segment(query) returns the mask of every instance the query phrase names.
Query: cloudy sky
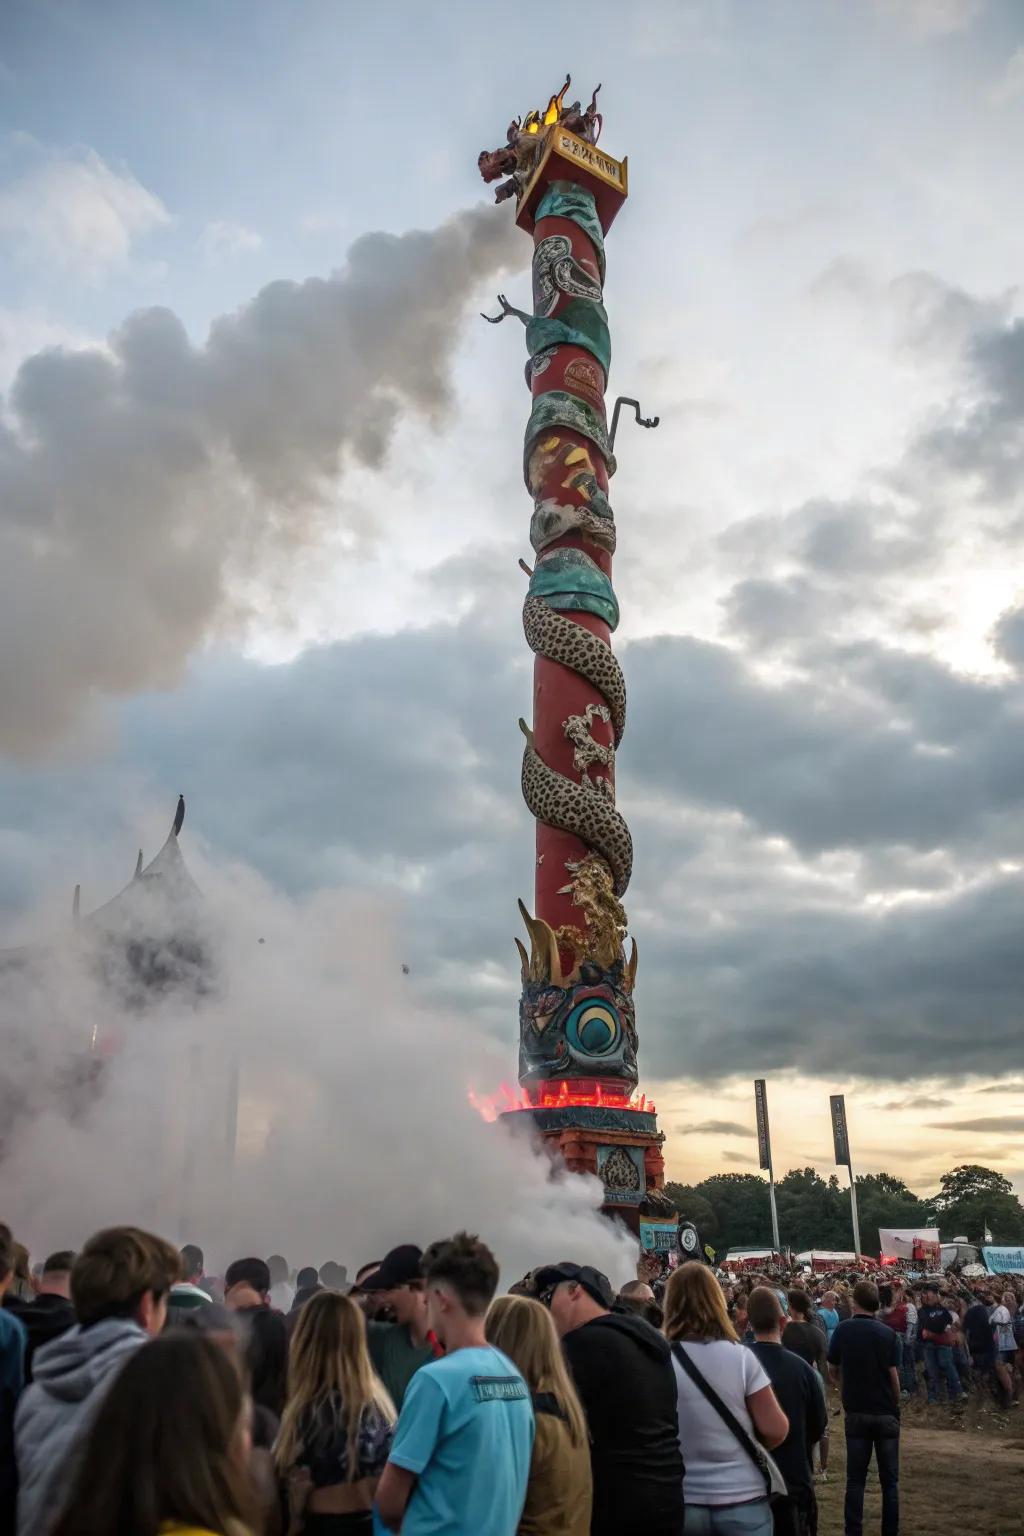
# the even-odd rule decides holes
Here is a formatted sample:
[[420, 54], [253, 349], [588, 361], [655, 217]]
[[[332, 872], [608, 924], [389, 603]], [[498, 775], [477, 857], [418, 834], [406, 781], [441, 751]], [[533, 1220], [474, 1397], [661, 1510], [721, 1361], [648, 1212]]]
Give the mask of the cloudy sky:
[[751, 1078], [769, 1077], [777, 1167], [830, 1162], [827, 1093], [845, 1089], [859, 1165], [900, 1173], [925, 1194], [953, 1162], [981, 1160], [1024, 1184], [1024, 764], [1020, 745], [1024, 694], [1024, 343], [1019, 172], [1024, 115], [1024, 15], [1015, 0], [658, 0], [635, 9], [594, 0], [585, 18], [546, 5], [326, 0], [6, 0], [0, 32], [0, 944], [64, 923], [75, 880], [87, 909], [124, 883], [140, 840], [152, 851], [184, 790], [188, 838], [213, 861], [248, 863], [296, 899], [328, 886], [399, 904], [412, 981], [425, 1003], [470, 1017], [514, 1052], [516, 897], [532, 890], [532, 828], [519, 796], [519, 715], [529, 708], [530, 660], [519, 625], [529, 513], [521, 478], [523, 337], [477, 319], [499, 290], [526, 301], [529, 244], [477, 180], [476, 155], [572, 71], [581, 95], [603, 81], [604, 147], [630, 159], [631, 197], [608, 242], [614, 392], [637, 396], [662, 427], [620, 435], [616, 579], [632, 714], [619, 760], [620, 797], [638, 846], [629, 910], [641, 955], [638, 1007], [644, 1084], [658, 1101], [674, 1177], [753, 1166]]

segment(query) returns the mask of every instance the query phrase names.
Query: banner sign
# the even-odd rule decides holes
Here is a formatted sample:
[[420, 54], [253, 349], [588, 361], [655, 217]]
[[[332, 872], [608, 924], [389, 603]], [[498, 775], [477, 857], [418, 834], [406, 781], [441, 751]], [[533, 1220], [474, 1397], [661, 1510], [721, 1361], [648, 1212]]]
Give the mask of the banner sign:
[[677, 1221], [641, 1217], [639, 1225], [640, 1244], [643, 1251], [661, 1254], [673, 1253], [676, 1247], [678, 1227]]
[[937, 1270], [941, 1264], [941, 1250], [938, 1241], [932, 1242], [919, 1237], [914, 1240], [912, 1250], [911, 1261], [924, 1264], [933, 1270]]
[[760, 1169], [771, 1171], [772, 1166], [765, 1080], [754, 1080], [754, 1089], [759, 1158]]
[[878, 1229], [880, 1252], [883, 1256], [907, 1260], [921, 1259], [930, 1262], [932, 1255], [918, 1252], [920, 1245], [939, 1245], [939, 1228], [930, 1228], [896, 1229]]
[[994, 1274], [1024, 1272], [1024, 1247], [996, 1247], [984, 1246], [982, 1250], [982, 1257], [988, 1272]]
[[831, 1095], [830, 1100], [831, 1115], [836, 1164], [849, 1168], [851, 1163], [844, 1095]]

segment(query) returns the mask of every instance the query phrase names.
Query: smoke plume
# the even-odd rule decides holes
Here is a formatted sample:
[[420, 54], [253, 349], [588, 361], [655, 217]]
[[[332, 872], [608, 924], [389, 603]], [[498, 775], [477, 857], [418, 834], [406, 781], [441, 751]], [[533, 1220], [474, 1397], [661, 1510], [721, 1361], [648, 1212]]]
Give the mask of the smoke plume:
[[80, 720], [97, 697], [175, 684], [190, 651], [219, 624], [239, 617], [237, 593], [247, 579], [279, 571], [331, 521], [359, 518], [358, 510], [337, 511], [337, 489], [347, 461], [378, 465], [404, 412], [438, 424], [452, 403], [452, 364], [464, 312], [477, 284], [524, 260], [524, 244], [504, 210], [475, 207], [430, 231], [367, 234], [351, 245], [345, 266], [327, 279], [273, 282], [241, 309], [214, 322], [205, 345], [193, 346], [176, 315], [160, 307], [131, 314], [104, 349], [41, 351], [21, 364], [0, 422], [0, 651], [5, 659], [0, 696], [0, 750], [25, 758], [52, 744]]
[[[427, 1243], [462, 1227], [478, 1232], [496, 1248], [506, 1285], [537, 1264], [570, 1258], [599, 1265], [618, 1283], [634, 1273], [635, 1243], [595, 1214], [602, 1194], [596, 1179], [553, 1174], [547, 1158], [470, 1108], [468, 1090], [490, 1091], [511, 1074], [510, 1044], [488, 1041], [464, 1018], [430, 1012], [417, 1002], [416, 977], [404, 974], [395, 938], [403, 915], [351, 894], [323, 893], [301, 906], [274, 895], [249, 872], [200, 870], [205, 896], [184, 947], [181, 912], [146, 898], [146, 971], [159, 979], [178, 969], [178, 985], [138, 1006], [139, 945], [98, 945], [85, 923], [42, 956], [0, 977], [6, 1041], [0, 1076], [4, 1112], [3, 1217], [35, 1254], [79, 1244], [89, 1232], [106, 1223], [136, 1222], [204, 1247], [212, 1274], [243, 1253], [283, 1252], [295, 1267], [332, 1258], [354, 1268], [402, 1242]], [[198, 989], [191, 942], [197, 934], [210, 964]], [[231, 1167], [232, 1108], [237, 1099], [237, 1154]]]

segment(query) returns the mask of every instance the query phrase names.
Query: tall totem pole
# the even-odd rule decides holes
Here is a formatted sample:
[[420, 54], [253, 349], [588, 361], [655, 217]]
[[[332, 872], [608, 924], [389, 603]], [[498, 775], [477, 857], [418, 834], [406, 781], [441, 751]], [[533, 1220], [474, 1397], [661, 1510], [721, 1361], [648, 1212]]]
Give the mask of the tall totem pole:
[[654, 1107], [639, 1095], [634, 990], [637, 960], [635, 940], [626, 954], [626, 916], [622, 901], [632, 873], [632, 839], [615, 797], [615, 754], [625, 726], [627, 690], [610, 642], [620, 614], [610, 575], [617, 534], [607, 490], [616, 465], [606, 416], [605, 393], [612, 352], [603, 295], [606, 235], [627, 194], [627, 166], [596, 148], [602, 122], [594, 96], [588, 108], [563, 105], [569, 78], [545, 110], [510, 123], [506, 146], [478, 157], [485, 182], [500, 179], [495, 200], [516, 199], [516, 225], [533, 235], [533, 314], [514, 309], [502, 295], [496, 322], [513, 315], [525, 324], [531, 409], [524, 444], [524, 479], [534, 502], [529, 536], [535, 555], [523, 612], [525, 636], [535, 655], [533, 726], [519, 722], [526, 740], [522, 771], [523, 796], [536, 820], [535, 917], [519, 902], [530, 940], [529, 952], [517, 939], [522, 961], [518, 1098], [508, 1117], [527, 1117], [571, 1170], [596, 1173], [604, 1183], [605, 1204], [638, 1224], [640, 1215], [662, 1212], [664, 1167]]

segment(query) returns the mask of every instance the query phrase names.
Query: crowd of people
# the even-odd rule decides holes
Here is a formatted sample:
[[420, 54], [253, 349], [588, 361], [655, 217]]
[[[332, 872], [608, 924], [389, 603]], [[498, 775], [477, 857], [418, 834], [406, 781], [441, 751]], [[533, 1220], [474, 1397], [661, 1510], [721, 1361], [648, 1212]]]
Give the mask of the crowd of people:
[[929, 1400], [958, 1399], [975, 1381], [1007, 1408], [1019, 1399], [1024, 1354], [1017, 1294], [982, 1284], [969, 1299], [927, 1279], [916, 1291], [863, 1279], [812, 1291], [762, 1275], [723, 1280], [703, 1262], [682, 1263], [654, 1287], [639, 1278], [616, 1292], [601, 1271], [576, 1261], [542, 1265], [498, 1296], [499, 1267], [485, 1242], [461, 1232], [426, 1249], [404, 1244], [354, 1274], [334, 1262], [293, 1272], [282, 1256], [239, 1258], [218, 1279], [206, 1273], [203, 1253], [133, 1227], [101, 1230], [77, 1254], [59, 1251], [37, 1267], [0, 1224], [0, 1534], [23, 1536], [352, 1536], [401, 1531], [404, 1536], [694, 1536], [813, 1536], [817, 1528], [816, 1480], [828, 1477], [829, 1384], [839, 1388], [847, 1445], [846, 1536], [861, 1536], [866, 1477], [873, 1453], [882, 1489], [882, 1536], [898, 1532], [900, 1405], [925, 1382]]

